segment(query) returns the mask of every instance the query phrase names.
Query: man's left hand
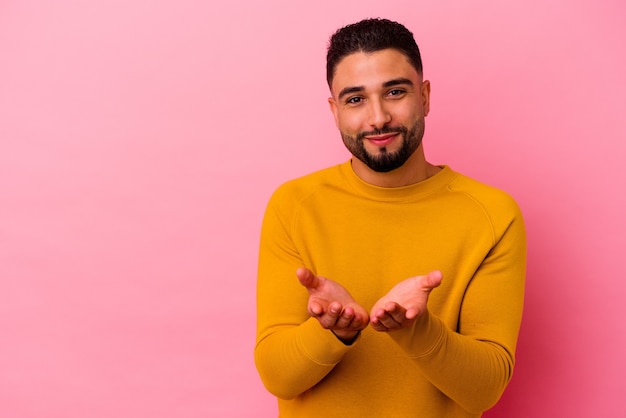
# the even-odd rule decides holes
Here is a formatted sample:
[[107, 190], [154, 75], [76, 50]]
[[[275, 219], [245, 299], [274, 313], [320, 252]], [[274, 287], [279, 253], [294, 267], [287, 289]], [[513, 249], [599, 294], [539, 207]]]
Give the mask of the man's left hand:
[[439, 271], [433, 271], [425, 275], [412, 277], [401, 282], [395, 286], [383, 297], [376, 302], [371, 310], [370, 319], [371, 326], [377, 331], [386, 332], [408, 327], [418, 318], [424, 315], [427, 310], [427, 304], [430, 293], [433, 289], [439, 286], [442, 280], [442, 273]]

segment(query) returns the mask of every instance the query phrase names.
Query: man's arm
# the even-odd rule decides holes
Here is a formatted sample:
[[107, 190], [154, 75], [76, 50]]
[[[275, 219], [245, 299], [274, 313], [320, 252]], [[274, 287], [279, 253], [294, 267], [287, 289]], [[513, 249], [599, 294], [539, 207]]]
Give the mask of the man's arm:
[[432, 272], [425, 276], [414, 277], [400, 283], [374, 305], [371, 312], [372, 328], [389, 334], [415, 362], [423, 374], [440, 390], [468, 411], [478, 413], [488, 409], [496, 403], [511, 378], [514, 364], [514, 355], [522, 312], [525, 272], [525, 236], [522, 220], [518, 216], [508, 227], [474, 275], [464, 295], [457, 331], [450, 329], [435, 315], [426, 308], [430, 292], [441, 283], [440, 272]]
[[331, 280], [316, 276], [308, 269], [298, 267], [305, 265], [289, 233], [285, 214], [279, 212], [270, 202], [264, 220], [261, 238], [257, 292], [257, 343], [255, 349], [255, 362], [263, 383], [270, 392], [281, 398], [290, 399], [313, 387], [339, 363], [358, 335], [358, 331], [366, 327], [369, 319], [367, 311], [355, 302], [346, 290]]

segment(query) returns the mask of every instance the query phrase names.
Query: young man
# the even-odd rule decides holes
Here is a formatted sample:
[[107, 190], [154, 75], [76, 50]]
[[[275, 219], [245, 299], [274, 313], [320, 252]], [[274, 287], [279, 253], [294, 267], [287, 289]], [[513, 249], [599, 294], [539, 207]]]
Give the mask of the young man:
[[435, 166], [426, 161], [423, 148], [424, 120], [429, 111], [430, 84], [423, 77], [420, 53], [411, 32], [398, 23], [379, 19], [369, 19], [341, 28], [331, 38], [327, 58], [327, 77], [332, 97], [328, 101], [344, 143], [353, 156], [350, 161], [284, 184], [272, 196], [264, 218], [260, 249], [258, 287], [258, 329], [255, 359], [263, 383], [278, 398], [280, 417], [476, 417], [496, 403], [512, 375], [515, 349], [522, 311], [525, 270], [525, 232], [519, 208], [507, 194], [458, 174], [447, 166]]

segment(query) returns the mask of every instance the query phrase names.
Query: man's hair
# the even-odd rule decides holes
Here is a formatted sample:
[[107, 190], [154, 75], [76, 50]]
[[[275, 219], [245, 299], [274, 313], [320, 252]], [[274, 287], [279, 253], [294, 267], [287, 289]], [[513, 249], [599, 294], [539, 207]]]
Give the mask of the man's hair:
[[390, 48], [395, 49], [404, 54], [419, 74], [423, 71], [420, 51], [412, 33], [404, 26], [396, 22], [385, 19], [366, 19], [356, 23], [348, 25], [336, 31], [330, 38], [327, 54], [327, 81], [330, 88], [335, 73], [336, 67], [343, 58], [353, 53], [359, 52], [370, 53]]

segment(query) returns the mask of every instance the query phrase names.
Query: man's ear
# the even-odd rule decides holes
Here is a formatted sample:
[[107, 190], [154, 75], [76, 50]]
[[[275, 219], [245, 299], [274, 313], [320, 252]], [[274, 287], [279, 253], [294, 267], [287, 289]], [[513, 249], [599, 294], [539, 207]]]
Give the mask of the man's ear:
[[339, 128], [338, 117], [338, 113], [337, 104], [333, 98], [334, 97], [329, 97], [328, 100], [329, 106], [335, 120], [335, 125], [336, 123], [337, 128]]
[[421, 87], [421, 94], [423, 103], [424, 115], [425, 116], [427, 116], [429, 112], [430, 108], [430, 83], [428, 80], [424, 80]]

